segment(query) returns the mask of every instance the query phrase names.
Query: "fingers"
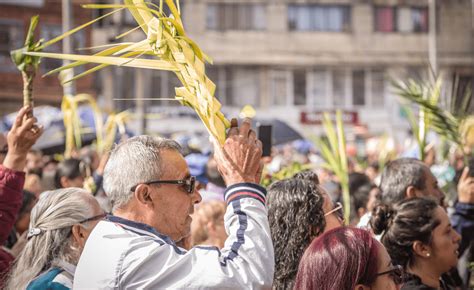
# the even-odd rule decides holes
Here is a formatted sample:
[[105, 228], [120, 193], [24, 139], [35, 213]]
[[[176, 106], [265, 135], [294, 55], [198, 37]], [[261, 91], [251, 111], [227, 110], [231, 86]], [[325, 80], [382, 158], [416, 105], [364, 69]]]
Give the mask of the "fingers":
[[232, 136], [240, 134], [239, 133], [238, 123], [237, 119], [233, 118], [231, 121], [231, 126], [228, 132], [228, 137]]
[[22, 107], [18, 113], [18, 114], [12, 127], [12, 130], [20, 127], [22, 124], [24, 116], [25, 116], [30, 112], [32, 111], [31, 107], [27, 106], [23, 106], [25, 107]]
[[462, 174], [460, 178], [460, 182], [462, 182], [466, 180], [469, 176], [469, 167], [466, 166], [463, 170]]
[[248, 137], [248, 143], [251, 144], [256, 142], [257, 138], [257, 136], [254, 130], [250, 130]]
[[[33, 126], [37, 120], [37, 119], [33, 117], [34, 118], [29, 118], [18, 128], [19, 130], [19, 134], [22, 135], [26, 133], [26, 131], [30, 130], [34, 127]], [[34, 128], [33, 133], [35, 133], [36, 129], [35, 130]]]
[[247, 118], [245, 118], [242, 123], [239, 129], [239, 135], [244, 136], [242, 137], [247, 137], [251, 128], [251, 119]]

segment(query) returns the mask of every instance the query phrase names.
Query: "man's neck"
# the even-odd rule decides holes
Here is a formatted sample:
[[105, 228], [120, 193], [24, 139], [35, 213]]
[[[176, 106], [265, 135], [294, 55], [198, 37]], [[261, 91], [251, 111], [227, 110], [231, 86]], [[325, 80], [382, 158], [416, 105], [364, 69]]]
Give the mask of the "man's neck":
[[421, 279], [422, 283], [426, 285], [436, 289], [440, 289], [440, 279], [441, 273], [437, 273], [436, 268], [435, 270], [427, 260], [427, 262], [423, 261], [424, 262], [419, 262], [414, 265], [413, 267], [409, 267], [406, 272], [413, 274], [417, 276]]

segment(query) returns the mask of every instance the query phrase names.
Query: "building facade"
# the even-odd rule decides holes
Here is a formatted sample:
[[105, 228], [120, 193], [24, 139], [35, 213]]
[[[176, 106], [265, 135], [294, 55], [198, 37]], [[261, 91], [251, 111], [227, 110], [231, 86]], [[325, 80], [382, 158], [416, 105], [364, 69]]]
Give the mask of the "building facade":
[[[0, 0], [0, 81], [1, 85], [0, 94], [0, 116], [16, 111], [22, 106], [23, 96], [23, 85], [21, 75], [10, 58], [10, 50], [22, 48], [29, 25], [31, 16], [40, 15], [39, 22], [36, 32], [36, 40], [41, 38], [48, 40], [62, 34], [61, 0], [24, 0], [20, 1], [6, 0]], [[60, 106], [63, 94], [63, 90], [58, 79], [58, 75], [42, 77], [42, 75], [62, 65], [62, 61], [53, 59], [42, 59], [34, 82], [33, 93], [35, 100], [35, 105], [45, 105]], [[91, 1], [79, 1], [73, 0], [74, 24], [78, 25], [90, 21], [92, 17], [92, 10], [82, 9], [80, 5]], [[91, 28], [76, 33], [73, 37], [73, 47], [78, 48], [90, 46], [91, 40]], [[86, 77], [75, 83], [79, 92], [95, 94], [93, 87], [92, 77]], [[62, 43], [60, 42], [46, 48], [45, 52], [62, 52]], [[85, 68], [78, 68], [77, 72]]]
[[[218, 0], [181, 1], [182, 18], [187, 32], [213, 60], [213, 65], [207, 66], [207, 74], [217, 85], [216, 95], [222, 103], [226, 113], [235, 117], [244, 105], [253, 105], [259, 118], [282, 118], [307, 136], [320, 132], [321, 128], [317, 124], [322, 112], [342, 109], [355, 118], [349, 118], [347, 127], [350, 132], [354, 123], [367, 127], [372, 134], [388, 133], [400, 139], [407, 134], [408, 125], [401, 112], [399, 101], [392, 88], [392, 81], [399, 79], [427, 79], [429, 68], [429, 12], [427, 0], [375, 0], [371, 1], [327, 0], [300, 1], [296, 0], [242, 0], [238, 1]], [[465, 87], [473, 84], [474, 50], [472, 0], [443, 1], [438, 0], [436, 10], [436, 52], [439, 71], [445, 81], [446, 88], [450, 87], [456, 78]], [[156, 71], [135, 71], [120, 68], [120, 74], [125, 79], [123, 83], [135, 83], [119, 92], [120, 97], [170, 98], [174, 95], [173, 89], [180, 83], [171, 73]], [[148, 123], [148, 129], [162, 131], [196, 129], [194, 120], [175, 122], [173, 115], [183, 116], [183, 110], [177, 103], [170, 101], [153, 101], [145, 104], [148, 112], [165, 113], [166, 117]], [[103, 73], [103, 81], [108, 84], [102, 92], [103, 97], [114, 92], [113, 80], [117, 79], [116, 69]], [[104, 25], [103, 29], [95, 30], [94, 39], [103, 40], [104, 33], [110, 35], [110, 29], [118, 32], [116, 25]], [[133, 105], [133, 101], [116, 102], [106, 97], [110, 106], [125, 108]], [[121, 22], [123, 31], [134, 26], [134, 22], [125, 14]]]

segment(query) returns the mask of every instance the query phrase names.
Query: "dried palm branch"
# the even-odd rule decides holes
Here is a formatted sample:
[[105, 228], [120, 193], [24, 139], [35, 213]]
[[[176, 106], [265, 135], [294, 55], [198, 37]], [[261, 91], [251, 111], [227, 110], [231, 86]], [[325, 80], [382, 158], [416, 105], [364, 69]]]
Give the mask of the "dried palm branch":
[[[146, 36], [144, 40], [134, 43], [126, 42], [108, 45], [98, 53], [89, 56], [31, 52], [27, 55], [71, 60], [76, 62], [56, 69], [54, 73], [73, 67], [89, 63], [95, 63], [100, 64], [70, 80], [74, 80], [110, 65], [173, 71], [184, 86], [175, 89], [176, 94], [175, 98], [183, 104], [194, 109], [204, 124], [210, 134], [222, 144], [225, 140], [225, 130], [231, 125], [220, 111], [221, 105], [218, 100], [214, 98], [215, 84], [205, 75], [205, 62], [211, 62], [210, 58], [204, 54], [196, 43], [187, 37], [181, 20], [178, 1], [178, 7], [173, 0], [165, 0], [166, 4], [171, 12], [170, 16], [163, 13], [163, 1], [160, 1], [160, 6], [140, 0], [124, 0], [124, 4], [94, 4], [84, 5], [83, 8], [100, 9], [127, 9], [137, 22], [138, 26], [127, 32], [118, 36], [120, 38], [138, 29], [142, 30]], [[156, 59], [149, 59], [150, 55]]]

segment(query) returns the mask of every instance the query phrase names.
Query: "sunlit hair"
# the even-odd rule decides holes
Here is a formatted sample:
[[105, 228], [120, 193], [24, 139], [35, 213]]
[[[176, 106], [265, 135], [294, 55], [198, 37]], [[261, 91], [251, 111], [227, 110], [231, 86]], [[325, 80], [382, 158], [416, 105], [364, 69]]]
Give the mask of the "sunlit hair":
[[372, 228], [375, 234], [382, 234], [381, 242], [383, 243], [391, 257], [393, 262], [405, 267], [413, 265], [416, 256], [413, 251], [413, 245], [415, 241], [420, 241], [425, 244], [430, 245], [432, 238], [432, 232], [441, 222], [435, 218], [435, 211], [439, 206], [436, 201], [428, 198], [413, 198], [401, 202], [395, 206], [380, 205], [375, 208], [370, 222]]
[[349, 289], [354, 289], [356, 285], [360, 284], [368, 286], [372, 285], [376, 280], [378, 268], [378, 252], [379, 246], [376, 241], [368, 231], [361, 229], [346, 227], [339, 227], [324, 233], [313, 241], [304, 254], [300, 263], [295, 283], [295, 289], [320, 290]]
[[128, 203], [133, 194], [130, 189], [134, 186], [140, 183], [158, 179], [162, 176], [162, 164], [160, 155], [162, 150], [175, 150], [179, 152], [181, 148], [179, 144], [173, 140], [156, 137], [143, 135], [134, 137], [128, 139], [118, 145], [112, 150], [104, 171], [104, 189], [112, 204], [112, 211]]
[[52, 267], [56, 266], [62, 261], [76, 265], [79, 259], [80, 254], [80, 250], [73, 245], [73, 240], [71, 237], [71, 227], [79, 222], [92, 216], [92, 206], [93, 198], [87, 198], [91, 195], [87, 191], [77, 188], [66, 188], [42, 193], [37, 203], [31, 211], [30, 228], [40, 229], [41, 233], [33, 236], [29, 238], [23, 250], [15, 261], [7, 283], [7, 289], [25, 289], [30, 282], [41, 273]]
[[275, 182], [269, 187], [267, 196], [268, 214], [275, 255], [275, 270], [273, 287], [276, 289], [291, 289], [296, 275], [300, 259], [308, 245], [311, 243], [312, 239], [320, 234], [324, 231], [326, 225], [323, 208], [324, 200], [324, 193], [315, 183], [313, 179], [309, 180], [293, 178]]

